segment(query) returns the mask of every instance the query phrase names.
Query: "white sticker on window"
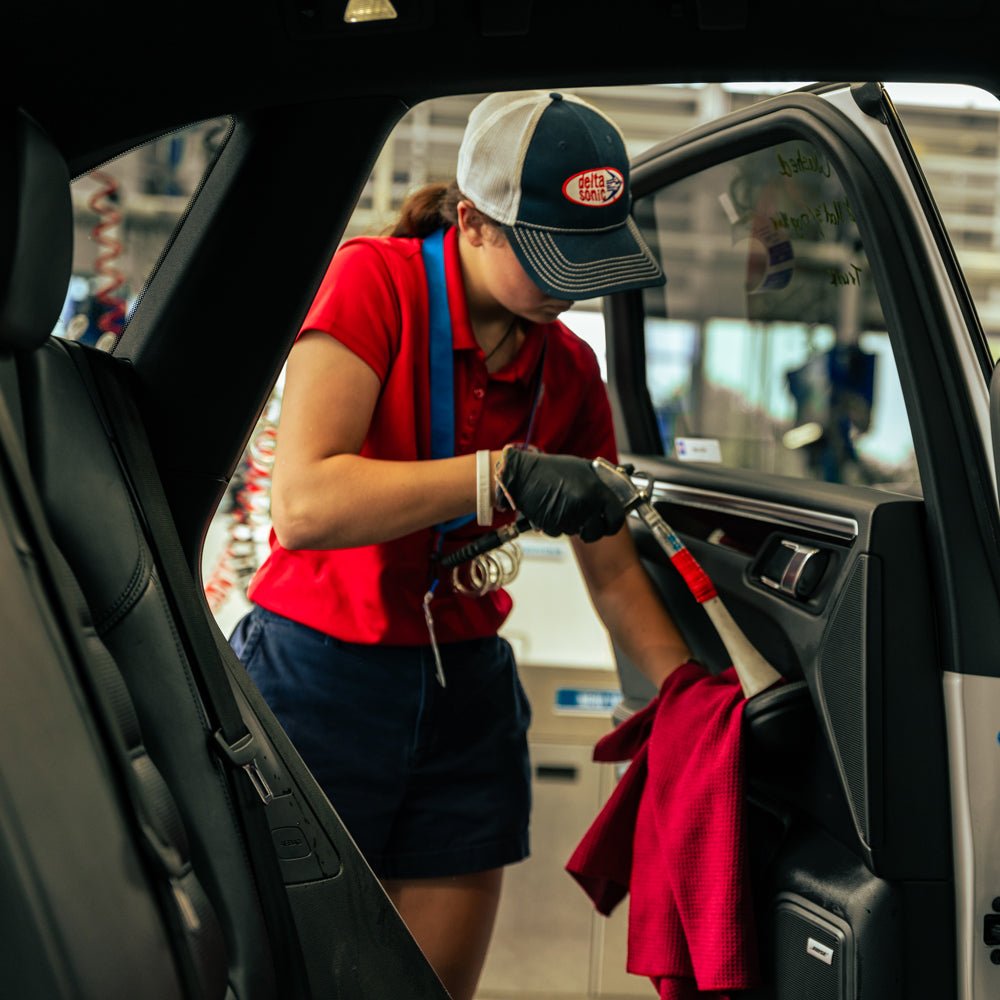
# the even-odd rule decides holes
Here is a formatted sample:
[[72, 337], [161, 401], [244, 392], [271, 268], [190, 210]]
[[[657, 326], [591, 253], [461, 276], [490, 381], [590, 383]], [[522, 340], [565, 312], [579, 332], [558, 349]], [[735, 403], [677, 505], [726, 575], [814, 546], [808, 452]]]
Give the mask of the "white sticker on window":
[[690, 438], [675, 438], [675, 453], [677, 458], [683, 461], [692, 461], [718, 463], [722, 462], [720, 443], [717, 439]]

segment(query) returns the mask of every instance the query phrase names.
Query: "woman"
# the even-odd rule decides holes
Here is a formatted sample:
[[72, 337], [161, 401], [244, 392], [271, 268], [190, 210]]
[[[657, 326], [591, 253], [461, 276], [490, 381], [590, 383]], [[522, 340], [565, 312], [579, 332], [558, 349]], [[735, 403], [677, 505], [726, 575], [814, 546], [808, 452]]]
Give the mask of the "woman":
[[569, 94], [493, 94], [472, 111], [460, 151], [456, 184], [430, 186], [410, 197], [391, 236], [349, 240], [335, 254], [288, 360], [271, 496], [271, 553], [248, 589], [254, 607], [233, 633], [232, 644], [352, 834], [452, 998], [467, 1000], [475, 992], [496, 914], [504, 866], [527, 857], [530, 786], [526, 736], [530, 713], [508, 643], [496, 635], [512, 604], [502, 587], [481, 592], [440, 569], [439, 557], [520, 513], [546, 533], [570, 535], [596, 607], [616, 642], [656, 686], [690, 654], [636, 558], [622, 508], [590, 467], [594, 456], [617, 460], [609, 404], [593, 351], [557, 320], [576, 300], [664, 281], [631, 220], [627, 156], [618, 129], [598, 110]]

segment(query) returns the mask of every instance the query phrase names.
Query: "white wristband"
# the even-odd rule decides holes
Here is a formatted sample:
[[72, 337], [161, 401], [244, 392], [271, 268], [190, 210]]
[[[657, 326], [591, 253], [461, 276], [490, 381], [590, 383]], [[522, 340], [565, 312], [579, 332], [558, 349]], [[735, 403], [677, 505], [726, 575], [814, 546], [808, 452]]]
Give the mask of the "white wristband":
[[492, 524], [493, 518], [493, 507], [491, 491], [490, 458], [490, 450], [478, 450], [476, 454], [476, 507], [477, 523], [481, 526], [488, 526]]

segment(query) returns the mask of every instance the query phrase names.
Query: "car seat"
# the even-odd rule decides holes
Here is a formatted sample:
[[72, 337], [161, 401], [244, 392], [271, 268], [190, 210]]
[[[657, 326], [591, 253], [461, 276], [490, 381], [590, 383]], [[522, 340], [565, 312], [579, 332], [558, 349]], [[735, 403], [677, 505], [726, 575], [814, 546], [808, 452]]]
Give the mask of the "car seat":
[[15, 222], [0, 235], [6, 267], [0, 274], [0, 421], [7, 524], [0, 559], [13, 566], [1, 618], [14, 657], [0, 710], [0, 887], [8, 890], [0, 924], [7, 960], [2, 993], [20, 998], [210, 997], [244, 1000], [309, 997], [445, 997], [442, 987], [348, 833], [222, 636], [183, 557], [144, 431], [127, 361], [50, 335], [70, 281], [72, 218], [67, 167], [53, 143], [24, 111], [7, 110], [2, 168]]

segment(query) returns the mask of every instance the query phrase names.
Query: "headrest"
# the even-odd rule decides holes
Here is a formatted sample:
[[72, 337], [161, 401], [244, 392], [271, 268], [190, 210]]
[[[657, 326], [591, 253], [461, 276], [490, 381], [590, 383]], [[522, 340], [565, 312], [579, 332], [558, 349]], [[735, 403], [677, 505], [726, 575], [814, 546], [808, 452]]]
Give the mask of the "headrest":
[[69, 174], [66, 163], [50, 139], [30, 116], [21, 110], [8, 108], [0, 112], [0, 285], [0, 352], [30, 350], [39, 347], [53, 331], [65, 302], [72, 269], [73, 221]]

